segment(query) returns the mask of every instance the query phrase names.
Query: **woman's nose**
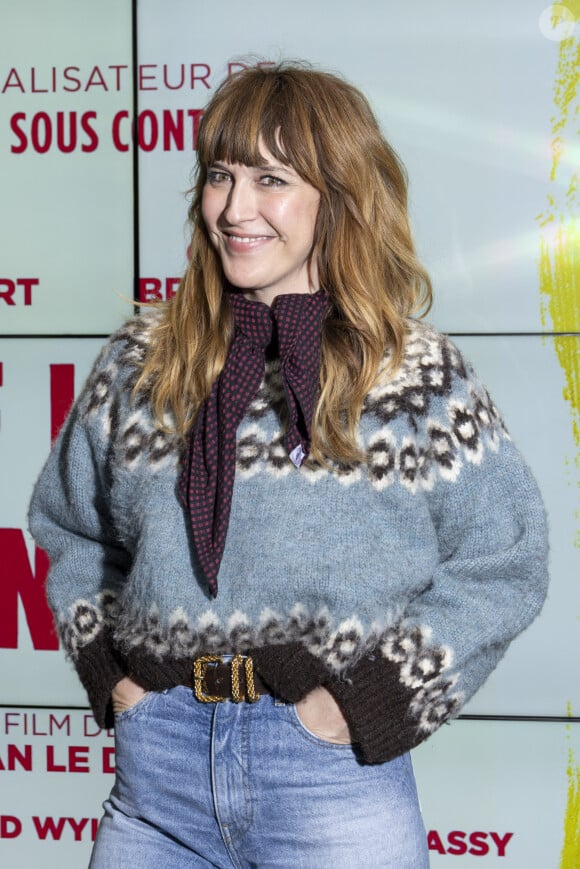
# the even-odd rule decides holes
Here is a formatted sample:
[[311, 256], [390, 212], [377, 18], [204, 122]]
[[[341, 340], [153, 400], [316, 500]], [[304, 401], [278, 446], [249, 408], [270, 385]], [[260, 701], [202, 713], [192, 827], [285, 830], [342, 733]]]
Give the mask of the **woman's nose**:
[[237, 181], [230, 188], [223, 213], [224, 218], [232, 225], [251, 219], [256, 216], [256, 197], [251, 185], [245, 180]]

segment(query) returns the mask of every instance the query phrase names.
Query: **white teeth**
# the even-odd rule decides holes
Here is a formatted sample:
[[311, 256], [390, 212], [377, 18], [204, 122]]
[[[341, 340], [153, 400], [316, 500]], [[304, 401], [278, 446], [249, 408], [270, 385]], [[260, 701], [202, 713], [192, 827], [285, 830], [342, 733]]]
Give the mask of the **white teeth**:
[[233, 235], [227, 236], [232, 240], [239, 243], [248, 244], [256, 241], [260, 241], [268, 238], [268, 236], [241, 237]]

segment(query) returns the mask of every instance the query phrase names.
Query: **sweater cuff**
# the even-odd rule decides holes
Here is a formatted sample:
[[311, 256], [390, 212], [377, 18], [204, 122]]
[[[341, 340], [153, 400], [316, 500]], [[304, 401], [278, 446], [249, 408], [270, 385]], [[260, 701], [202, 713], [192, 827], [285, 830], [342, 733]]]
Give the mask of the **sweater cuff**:
[[403, 683], [401, 665], [378, 655], [366, 655], [349, 671], [347, 679], [334, 678], [327, 682], [325, 687], [333, 694], [347, 721], [354, 742], [358, 744], [364, 761], [368, 763], [383, 763], [407, 752], [418, 745], [456, 711], [457, 703], [454, 696], [444, 697], [453, 684], [451, 679], [443, 685], [439, 679], [434, 691], [412, 688]]
[[295, 703], [302, 699], [315, 688], [325, 683], [328, 679], [328, 672], [322, 662], [305, 649], [300, 643], [288, 643], [252, 649], [248, 653], [252, 658], [260, 676], [274, 695], [287, 702]]
[[110, 698], [113, 687], [126, 675], [115, 655], [109, 641], [109, 631], [104, 629], [95, 640], [80, 649], [74, 661], [75, 666], [80, 679], [86, 691], [96, 722], [100, 728], [109, 728], [113, 726], [114, 720]]

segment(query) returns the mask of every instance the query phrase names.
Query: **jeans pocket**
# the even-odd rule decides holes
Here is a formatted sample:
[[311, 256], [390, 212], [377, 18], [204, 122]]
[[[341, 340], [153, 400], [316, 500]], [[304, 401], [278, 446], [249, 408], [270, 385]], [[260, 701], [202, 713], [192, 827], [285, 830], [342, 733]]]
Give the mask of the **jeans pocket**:
[[314, 743], [322, 747], [329, 749], [335, 749], [341, 751], [352, 751], [353, 747], [353, 743], [343, 743], [333, 742], [318, 735], [309, 730], [300, 717], [295, 704], [288, 704], [287, 707], [290, 720], [301, 737], [305, 739], [310, 743]]
[[148, 691], [136, 702], [129, 707], [114, 714], [114, 721], [117, 723], [126, 720], [143, 711], [160, 692]]

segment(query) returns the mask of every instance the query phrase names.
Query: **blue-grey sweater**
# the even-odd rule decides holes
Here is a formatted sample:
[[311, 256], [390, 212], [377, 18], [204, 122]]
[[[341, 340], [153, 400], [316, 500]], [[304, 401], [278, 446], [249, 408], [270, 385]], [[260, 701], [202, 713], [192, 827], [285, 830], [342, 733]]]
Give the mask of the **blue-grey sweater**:
[[178, 439], [162, 431], [151, 416], [146, 393], [132, 400], [132, 388], [149, 339], [153, 314], [131, 319], [106, 345], [58, 438], [36, 486], [30, 510], [30, 530], [51, 559], [47, 590], [62, 640], [86, 688], [98, 722], [110, 724], [110, 689], [127, 673], [146, 689], [160, 690], [187, 680], [194, 657], [208, 653], [250, 652], [262, 679], [282, 698], [294, 703], [319, 684], [327, 686], [339, 703], [367, 762], [383, 762], [415, 746], [458, 710], [494, 669], [510, 642], [540, 612], [547, 586], [547, 538], [544, 508], [536, 485], [488, 395], [454, 345], [428, 326], [410, 320], [403, 364], [393, 377], [383, 373], [365, 401], [357, 437], [367, 460], [353, 467], [293, 466], [283, 446], [285, 405], [278, 363], [267, 362], [264, 380], [237, 432], [237, 462], [229, 528], [219, 575], [219, 596], [211, 600], [197, 560], [186, 515], [176, 493], [182, 452]]

